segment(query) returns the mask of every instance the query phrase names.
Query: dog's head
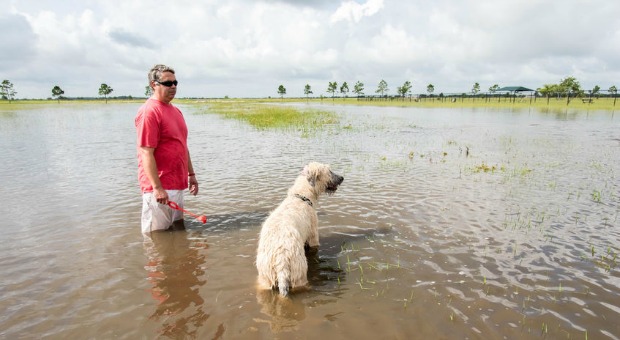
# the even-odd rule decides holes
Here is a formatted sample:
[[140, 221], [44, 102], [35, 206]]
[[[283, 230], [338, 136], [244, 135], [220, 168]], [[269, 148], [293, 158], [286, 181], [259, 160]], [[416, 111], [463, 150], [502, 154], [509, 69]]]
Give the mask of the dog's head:
[[307, 179], [311, 186], [314, 187], [318, 194], [325, 192], [329, 194], [333, 194], [344, 180], [343, 176], [341, 176], [332, 172], [329, 165], [315, 162], [312, 162], [306, 165], [302, 171], [302, 175], [306, 176]]

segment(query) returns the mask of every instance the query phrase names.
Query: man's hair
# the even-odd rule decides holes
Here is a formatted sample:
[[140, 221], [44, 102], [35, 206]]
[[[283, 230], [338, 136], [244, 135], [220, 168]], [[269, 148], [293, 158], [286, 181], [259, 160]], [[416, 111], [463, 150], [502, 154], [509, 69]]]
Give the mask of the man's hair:
[[154, 66], [153, 66], [149, 72], [148, 75], [149, 84], [154, 81], [159, 81], [157, 80], [161, 79], [162, 73], [167, 72], [175, 73], [174, 69], [168, 66], [162, 64], [158, 64]]

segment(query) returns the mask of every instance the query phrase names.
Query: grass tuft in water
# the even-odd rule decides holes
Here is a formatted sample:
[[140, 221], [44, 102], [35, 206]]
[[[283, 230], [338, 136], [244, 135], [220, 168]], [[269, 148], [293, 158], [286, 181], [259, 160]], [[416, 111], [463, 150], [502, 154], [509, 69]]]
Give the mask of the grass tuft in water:
[[294, 107], [288, 106], [271, 105], [253, 102], [237, 101], [222, 101], [208, 103], [208, 111], [223, 115], [228, 118], [243, 121], [258, 129], [298, 129], [307, 134], [311, 132], [320, 130], [326, 126], [339, 123], [335, 113], [313, 109], [299, 109]]

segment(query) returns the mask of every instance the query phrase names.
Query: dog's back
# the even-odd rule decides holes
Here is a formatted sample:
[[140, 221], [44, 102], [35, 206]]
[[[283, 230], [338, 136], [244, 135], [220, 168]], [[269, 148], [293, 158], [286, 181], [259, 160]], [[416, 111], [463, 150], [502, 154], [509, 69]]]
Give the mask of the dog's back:
[[[283, 296], [288, 295], [289, 287], [296, 288], [307, 284], [306, 274], [307, 270], [307, 264], [305, 256], [304, 245], [309, 236], [312, 222], [317, 220], [316, 211], [305, 203], [294, 197], [289, 196], [274, 210], [263, 224], [259, 238], [256, 264], [259, 274], [259, 285], [265, 289], [273, 289], [277, 287]], [[295, 215], [289, 212], [296, 211]]]
[[295, 288], [307, 286], [307, 263], [304, 247], [306, 243], [312, 248], [319, 247], [318, 226], [318, 217], [315, 209], [319, 195], [326, 192], [331, 194], [342, 182], [344, 177], [334, 174], [327, 165], [316, 163], [310, 163], [303, 170], [289, 190], [287, 196], [277, 208], [273, 211], [262, 225], [257, 252], [256, 264], [258, 271], [258, 284], [260, 289], [273, 289], [277, 287], [281, 295], [286, 296], [289, 292], [289, 287]]

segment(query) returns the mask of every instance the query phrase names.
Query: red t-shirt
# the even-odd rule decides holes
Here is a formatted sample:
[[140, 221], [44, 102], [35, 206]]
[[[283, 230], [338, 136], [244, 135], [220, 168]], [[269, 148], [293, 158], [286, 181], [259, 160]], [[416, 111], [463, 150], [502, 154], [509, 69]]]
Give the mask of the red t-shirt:
[[[135, 124], [137, 131], [137, 147], [145, 147], [154, 148], [154, 155], [160, 180], [164, 189], [169, 190], [183, 190], [188, 188], [188, 155], [187, 142], [188, 130], [183, 116], [180, 110], [171, 104], [167, 104], [150, 97], [140, 108], [135, 118]], [[144, 170], [141, 157], [138, 151], [138, 177], [142, 192], [152, 192], [153, 188]]]

